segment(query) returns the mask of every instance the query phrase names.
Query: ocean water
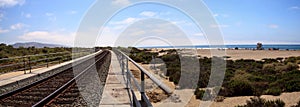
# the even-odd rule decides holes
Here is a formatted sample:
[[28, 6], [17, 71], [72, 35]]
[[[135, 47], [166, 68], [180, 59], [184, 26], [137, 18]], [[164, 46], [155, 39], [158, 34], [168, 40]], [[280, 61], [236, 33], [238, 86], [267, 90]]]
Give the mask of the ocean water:
[[[217, 46], [201, 45], [198, 45], [194, 46], [156, 46], [142, 47], [139, 48], [196, 48], [205, 49], [216, 48], [220, 48], [233, 49], [237, 47], [237, 48], [242, 49], [256, 49], [256, 45], [231, 45]], [[298, 45], [271, 45], [267, 44], [269, 45], [264, 45], [262, 46], [265, 50], [276, 48], [280, 50], [300, 50], [300, 44]]]

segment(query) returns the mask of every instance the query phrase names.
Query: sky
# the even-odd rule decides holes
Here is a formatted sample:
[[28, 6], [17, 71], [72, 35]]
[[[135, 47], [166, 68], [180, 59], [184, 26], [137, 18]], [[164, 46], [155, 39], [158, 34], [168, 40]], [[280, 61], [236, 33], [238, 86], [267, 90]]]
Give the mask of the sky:
[[[266, 44], [300, 44], [300, 1], [298, 0], [202, 0], [209, 10], [214, 18], [219, 24], [210, 26], [213, 28], [217, 27], [221, 29], [223, 38], [225, 44], [255, 44], [259, 42]], [[95, 0], [73, 1], [75, 0], [0, 0], [0, 43], [12, 44], [18, 42], [37, 42], [57, 44], [72, 46], [82, 20], [85, 16], [87, 12], [96, 2]], [[113, 46], [117, 44], [116, 42], [120, 35], [126, 35], [125, 39], [130, 39], [136, 35], [145, 35], [151, 30], [151, 34], [163, 38], [171, 35], [182, 34], [190, 40], [194, 45], [204, 45], [208, 44], [205, 32], [195, 24], [193, 18], [178, 9], [159, 4], [144, 3], [144, 4], [130, 6], [121, 10], [109, 19], [105, 25], [101, 27], [103, 31], [100, 35], [95, 45], [106, 46], [108, 45]], [[111, 9], [115, 6], [126, 6], [132, 2], [131, 0], [109, 0]], [[149, 40], [139, 43], [144, 46], [153, 45], [166, 45], [160, 40]], [[147, 28], [141, 22], [149, 19], [153, 19], [153, 28]], [[165, 22], [170, 22], [171, 26], [164, 26], [166, 28], [156, 27]], [[174, 40], [180, 42], [181, 37], [173, 36]], [[134, 29], [134, 32], [129, 32], [129, 28]], [[95, 15], [101, 16], [101, 12]], [[177, 45], [186, 45], [180, 43]], [[100, 28], [95, 29], [100, 31]], [[155, 20], [160, 19], [161, 21]]]

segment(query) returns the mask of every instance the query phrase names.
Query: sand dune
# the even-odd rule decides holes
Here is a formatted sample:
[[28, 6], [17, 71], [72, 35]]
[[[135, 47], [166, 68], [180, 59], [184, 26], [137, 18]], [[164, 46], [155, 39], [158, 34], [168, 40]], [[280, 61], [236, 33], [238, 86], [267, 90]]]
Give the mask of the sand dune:
[[[282, 57], [282, 58], [294, 56], [300, 56], [300, 51], [295, 51], [277, 50], [225, 50], [226, 54], [226, 56], [229, 56], [232, 57], [228, 59], [232, 59], [234, 60], [239, 59], [251, 59], [260, 60], [264, 58], [275, 58]], [[197, 51], [198, 55], [202, 56], [211, 57], [211, 55], [210, 50], [206, 49], [198, 49]], [[222, 51], [221, 49], [220, 51]]]

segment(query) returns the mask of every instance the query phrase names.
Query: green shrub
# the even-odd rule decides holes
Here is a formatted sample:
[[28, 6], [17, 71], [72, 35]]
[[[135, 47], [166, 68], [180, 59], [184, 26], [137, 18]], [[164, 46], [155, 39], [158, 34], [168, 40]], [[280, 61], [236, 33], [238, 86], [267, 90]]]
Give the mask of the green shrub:
[[217, 96], [214, 101], [216, 102], [220, 102], [224, 101], [225, 97], [223, 96]]
[[289, 62], [288, 64], [287, 62], [287, 70], [289, 71], [296, 70], [300, 67], [295, 63], [293, 63]]
[[175, 54], [167, 54], [165, 55], [164, 55], [161, 57], [163, 61], [167, 62], [178, 61], [179, 61], [179, 56]]
[[279, 65], [275, 66], [275, 71], [283, 73], [281, 72], [287, 72], [288, 70], [288, 66], [286, 65]]
[[246, 105], [240, 105], [236, 107], [284, 107], [285, 105], [285, 104], [282, 100], [278, 99], [274, 101], [275, 100], [270, 101], [266, 101], [265, 99], [257, 97], [252, 97], [254, 98], [250, 98], [250, 100], [247, 100]]
[[131, 58], [136, 62], [143, 63], [143, 64], [147, 64], [152, 60], [153, 56], [155, 57], [159, 54], [145, 51], [137, 50], [133, 48], [131, 51], [131, 54], [128, 56]]
[[204, 95], [205, 91], [203, 90], [201, 90], [197, 87], [195, 90], [194, 95], [196, 95], [196, 99], [202, 99]]
[[279, 61], [277, 59], [265, 58], [261, 60], [264, 60], [265, 63], [277, 63]]
[[297, 59], [296, 57], [290, 57], [284, 60], [286, 61], [283, 62], [288, 63], [289, 62], [296, 63]]
[[174, 74], [170, 75], [169, 80], [173, 82], [175, 82], [173, 83], [177, 85], [179, 83], [180, 75], [181, 75], [180, 72], [175, 72]]
[[285, 105], [285, 104], [282, 100], [278, 99], [277, 100], [273, 101], [275, 100], [269, 101], [268, 101], [263, 105], [266, 107], [284, 107]]
[[276, 87], [274, 88], [270, 88], [265, 91], [264, 94], [269, 95], [279, 96], [282, 92], [280, 88]]
[[264, 73], [266, 73], [270, 74], [275, 73], [275, 68], [274, 64], [264, 64], [263, 67], [263, 69], [262, 69]]
[[228, 88], [230, 93], [229, 92], [229, 96], [248, 96], [253, 95], [253, 93], [254, 91], [252, 86], [247, 82], [239, 80], [233, 80], [228, 83], [228, 87], [226, 88]]
[[294, 80], [290, 80], [292, 81], [287, 81], [285, 84], [286, 91], [290, 92], [299, 91], [300, 91], [300, 81]]
[[295, 63], [300, 64], [300, 60], [296, 60], [298, 61]]

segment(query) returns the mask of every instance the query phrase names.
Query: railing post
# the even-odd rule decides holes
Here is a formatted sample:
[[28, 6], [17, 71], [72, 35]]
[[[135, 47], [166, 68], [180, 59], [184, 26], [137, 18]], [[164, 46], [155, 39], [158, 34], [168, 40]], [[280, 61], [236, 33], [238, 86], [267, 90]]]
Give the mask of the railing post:
[[46, 57], [47, 69], [49, 66], [49, 54], [47, 54]]
[[153, 61], [151, 65], [151, 69], [155, 70], [156, 72], [156, 60], [154, 55], [152, 55], [152, 61]]
[[125, 56], [122, 55], [121, 59], [121, 63], [122, 75], [124, 75], [124, 60]]
[[127, 57], [125, 61], [126, 63], [126, 77], [127, 81], [126, 88], [129, 89], [129, 85], [130, 79], [131, 78], [129, 74], [130, 70], [129, 72], [128, 64], [128, 60]]
[[62, 58], [60, 54], [58, 58], [59, 58], [58, 61], [60, 65], [61, 62], [61, 58]]
[[29, 66], [30, 72], [31, 74], [31, 68], [32, 70], [31, 65], [30, 55], [28, 58], [29, 62]]
[[126, 65], [126, 71], [129, 72], [129, 69], [128, 64], [129, 60], [127, 58], [125, 59]]
[[143, 102], [143, 97], [142, 96], [145, 92], [145, 74], [142, 70], [141, 73], [141, 93], [140, 91], [141, 95], [141, 99]]
[[26, 67], [25, 56], [23, 56], [24, 69], [24, 74], [26, 74]]

